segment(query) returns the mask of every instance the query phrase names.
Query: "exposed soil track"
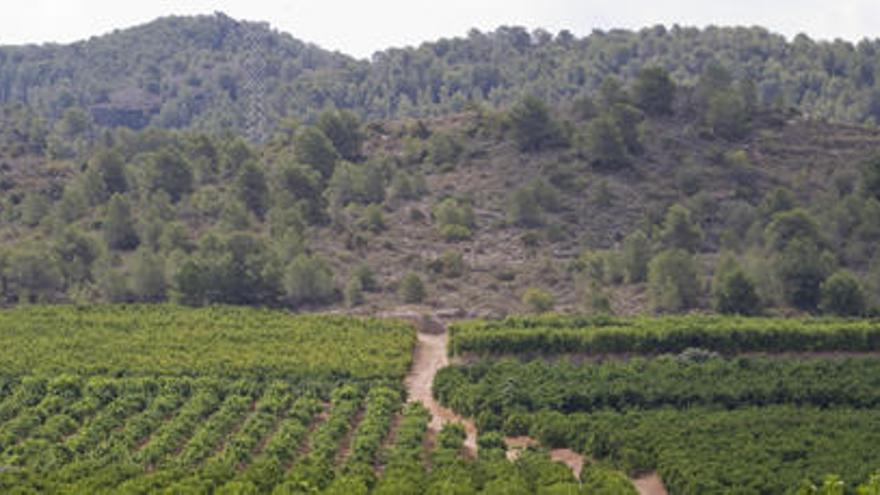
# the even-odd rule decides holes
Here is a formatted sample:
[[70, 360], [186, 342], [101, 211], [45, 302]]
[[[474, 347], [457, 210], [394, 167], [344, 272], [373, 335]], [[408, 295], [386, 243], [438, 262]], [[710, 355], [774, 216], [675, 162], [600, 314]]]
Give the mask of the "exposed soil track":
[[[416, 313], [397, 313], [389, 316], [413, 321], [419, 329], [417, 342], [414, 352], [411, 369], [405, 380], [410, 402], [422, 402], [431, 413], [432, 418], [428, 428], [428, 437], [425, 442], [433, 445], [434, 438], [446, 422], [458, 422], [464, 426], [467, 434], [464, 447], [470, 457], [475, 457], [477, 449], [476, 440], [477, 431], [474, 422], [470, 419], [461, 417], [438, 403], [432, 395], [432, 384], [437, 371], [449, 364], [447, 352], [447, 334], [445, 325], [436, 318], [422, 316]], [[669, 495], [657, 473], [651, 473], [632, 480], [634, 486], [640, 495]], [[551, 459], [562, 462], [567, 465], [579, 480], [584, 464], [584, 456], [570, 449], [554, 449], [550, 451]], [[509, 437], [505, 440], [508, 448], [507, 458], [512, 461], [518, 457], [523, 449], [538, 444], [537, 440], [529, 437]]]
[[660, 477], [657, 473], [650, 473], [631, 480], [633, 484], [640, 495], [669, 495]]
[[440, 405], [432, 396], [431, 387], [434, 378], [438, 370], [448, 365], [446, 347], [447, 333], [428, 333], [420, 331], [418, 335], [418, 340], [414, 353], [411, 371], [404, 382], [409, 393], [409, 401], [417, 401], [423, 403], [430, 412], [432, 416], [428, 429], [430, 437], [435, 436], [446, 422], [460, 422], [465, 428], [467, 434], [463, 447], [471, 457], [475, 456], [477, 447], [476, 442], [476, 428], [472, 420], [460, 417], [450, 410]]

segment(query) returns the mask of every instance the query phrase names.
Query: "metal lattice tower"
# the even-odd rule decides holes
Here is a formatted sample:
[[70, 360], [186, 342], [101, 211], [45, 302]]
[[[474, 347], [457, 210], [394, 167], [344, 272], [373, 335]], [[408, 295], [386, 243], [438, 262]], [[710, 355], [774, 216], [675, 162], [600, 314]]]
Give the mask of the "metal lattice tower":
[[245, 133], [251, 142], [258, 142], [268, 138], [268, 120], [266, 102], [267, 85], [266, 80], [268, 63], [265, 48], [267, 44], [263, 33], [259, 26], [244, 24], [244, 61], [243, 65], [245, 76], [243, 87], [247, 107], [245, 117]]

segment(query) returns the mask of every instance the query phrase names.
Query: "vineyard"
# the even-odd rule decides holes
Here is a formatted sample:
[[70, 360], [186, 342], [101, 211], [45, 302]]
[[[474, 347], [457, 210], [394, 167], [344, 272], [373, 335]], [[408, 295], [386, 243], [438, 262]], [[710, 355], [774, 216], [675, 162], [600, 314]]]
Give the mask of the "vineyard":
[[751, 352], [781, 353], [786, 352], [880, 352], [880, 321], [835, 319], [782, 319], [709, 316], [686, 316], [655, 318], [589, 318], [544, 316], [528, 318], [509, 318], [500, 322], [475, 321], [458, 323], [450, 327], [450, 353], [456, 355], [469, 353], [478, 355], [534, 353], [541, 354], [573, 353], [594, 354], [649, 354], [678, 353], [690, 348], [698, 348], [728, 354]]
[[880, 394], [879, 323], [866, 320], [788, 320], [694, 317], [614, 319], [543, 316], [492, 322], [462, 322], [451, 327], [451, 353], [468, 355], [472, 358], [439, 371], [432, 388], [439, 401], [461, 414], [474, 417], [479, 431], [514, 437], [526, 435], [549, 447], [569, 447], [631, 475], [658, 472], [670, 494], [758, 493], [792, 493], [800, 487], [812, 494], [809, 487], [832, 473], [849, 482], [848, 491], [880, 470]]
[[386, 321], [320, 316], [301, 316], [294, 318], [281, 311], [226, 307], [195, 309], [161, 305], [129, 306], [53, 307], [49, 306], [23, 307], [0, 311], [0, 375], [51, 375], [68, 372], [85, 375], [214, 375], [231, 376], [335, 379], [402, 378], [409, 368], [415, 337], [410, 325]]
[[280, 494], [533, 493], [550, 490], [572, 493], [602, 488], [617, 493], [633, 493], [631, 483], [620, 474], [595, 465], [585, 470], [580, 482], [565, 465], [553, 462], [544, 450], [530, 450], [514, 463], [507, 461], [503, 442], [491, 434], [480, 440], [480, 456], [471, 458], [463, 447], [463, 427], [448, 422], [439, 433], [429, 431], [430, 413], [420, 402], [407, 403], [402, 379], [409, 370], [416, 334], [411, 325], [399, 322], [331, 316], [292, 316], [283, 312], [237, 308], [187, 309], [173, 306], [35, 307], [0, 311], [0, 493], [122, 494]]

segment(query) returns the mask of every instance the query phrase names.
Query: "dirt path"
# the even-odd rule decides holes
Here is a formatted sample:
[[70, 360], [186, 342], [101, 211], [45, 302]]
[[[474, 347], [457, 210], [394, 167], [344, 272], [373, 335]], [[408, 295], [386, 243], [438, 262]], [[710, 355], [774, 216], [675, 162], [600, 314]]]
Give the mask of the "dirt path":
[[[445, 326], [434, 317], [429, 318], [406, 315], [394, 315], [412, 320], [419, 327], [418, 339], [414, 352], [411, 370], [405, 380], [405, 385], [409, 393], [409, 402], [417, 401], [423, 403], [433, 416], [429, 425], [427, 442], [433, 444], [433, 439], [446, 422], [458, 422], [464, 425], [467, 434], [464, 446], [470, 456], [475, 457], [477, 449], [476, 440], [477, 431], [473, 421], [462, 417], [442, 406], [433, 398], [431, 387], [437, 371], [449, 364], [447, 353], [447, 334]], [[655, 472], [632, 480], [633, 484], [640, 495], [668, 495], [660, 477]], [[563, 462], [571, 469], [575, 477], [579, 479], [584, 465], [584, 456], [570, 449], [554, 449], [550, 451], [551, 460]], [[523, 449], [538, 443], [534, 438], [524, 437], [506, 437], [507, 451], [507, 458], [512, 461], [518, 458]]]
[[438, 370], [448, 365], [447, 350], [447, 332], [430, 334], [420, 331], [414, 353], [412, 367], [409, 374], [405, 380], [405, 385], [409, 393], [409, 401], [417, 401], [423, 403], [433, 416], [428, 428], [430, 436], [435, 436], [441, 429], [444, 424], [450, 422], [459, 422], [465, 427], [466, 435], [464, 446], [470, 456], [475, 456], [477, 448], [476, 441], [476, 428], [472, 420], [457, 415], [450, 410], [440, 405], [432, 396], [431, 387], [434, 378]]
[[651, 473], [632, 480], [633, 484], [640, 495], [669, 495], [660, 477], [657, 473]]

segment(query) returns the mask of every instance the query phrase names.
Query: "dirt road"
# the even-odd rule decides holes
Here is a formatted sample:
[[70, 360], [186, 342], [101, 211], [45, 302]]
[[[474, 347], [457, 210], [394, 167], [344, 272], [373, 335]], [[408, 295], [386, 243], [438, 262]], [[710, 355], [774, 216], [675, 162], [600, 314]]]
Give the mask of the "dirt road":
[[460, 417], [450, 410], [440, 405], [432, 396], [431, 387], [434, 378], [438, 370], [448, 365], [446, 349], [447, 336], [446, 332], [434, 334], [419, 332], [411, 370], [405, 381], [405, 385], [409, 393], [409, 400], [422, 402], [432, 414], [432, 419], [429, 425], [429, 435], [436, 435], [446, 422], [459, 422], [464, 426], [467, 434], [464, 446], [471, 456], [475, 456], [477, 448], [476, 441], [476, 428], [472, 420]]
[[[457, 422], [462, 424], [466, 431], [465, 449], [471, 457], [475, 457], [477, 450], [476, 438], [477, 433], [474, 421], [462, 417], [442, 406], [433, 398], [431, 387], [437, 371], [449, 364], [447, 353], [447, 333], [444, 325], [435, 318], [426, 318], [416, 317], [411, 318], [419, 327], [418, 340], [414, 352], [411, 370], [405, 380], [405, 385], [409, 393], [409, 401], [417, 401], [423, 403], [433, 416], [429, 425], [429, 438], [434, 438], [446, 422]], [[633, 484], [640, 495], [669, 495], [656, 472], [633, 480]], [[551, 459], [565, 463], [571, 470], [578, 479], [584, 466], [584, 456], [569, 449], [555, 449], [550, 451]], [[507, 456], [512, 462], [517, 458], [522, 449], [532, 445], [537, 445], [537, 441], [529, 437], [510, 437], [506, 439], [508, 449]]]

